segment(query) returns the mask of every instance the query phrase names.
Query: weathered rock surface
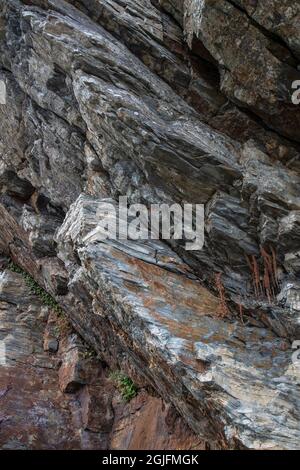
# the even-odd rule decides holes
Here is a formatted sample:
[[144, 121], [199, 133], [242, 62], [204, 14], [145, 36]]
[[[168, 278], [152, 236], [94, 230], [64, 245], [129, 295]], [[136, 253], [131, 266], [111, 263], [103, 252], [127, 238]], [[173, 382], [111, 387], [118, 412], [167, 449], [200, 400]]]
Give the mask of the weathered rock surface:
[[[1, 272], [0, 287], [1, 317], [0, 332], [1, 353], [0, 372], [1, 417], [0, 422], [0, 448], [5, 449], [56, 449], [63, 448], [68, 449], [84, 447], [84, 436], [88, 445], [89, 438], [87, 433], [81, 437], [80, 432], [80, 425], [77, 421], [80, 410], [76, 397], [70, 397], [60, 392], [58, 386], [58, 372], [60, 365], [59, 357], [55, 355], [51, 356], [43, 351], [43, 331], [46, 325], [49, 311], [35, 296], [31, 294], [21, 275], [7, 271]], [[102, 441], [98, 438], [97, 442], [100, 447]]]
[[[221, 89], [233, 101], [246, 107], [260, 116], [266, 123], [270, 127], [282, 134], [299, 141], [299, 110], [291, 103], [291, 88], [292, 82], [300, 79], [300, 72], [297, 68], [299, 55], [295, 58], [293, 52], [297, 50], [298, 35], [295, 31], [299, 28], [300, 20], [300, 12], [299, 5], [292, 5], [293, 2], [271, 2], [254, 2], [259, 4], [252, 14], [247, 14], [247, 8], [243, 10], [245, 2], [221, 0], [186, 0], [185, 28], [190, 45], [194, 34], [200, 39], [205, 47], [219, 65], [221, 77]], [[284, 40], [294, 46], [292, 53]], [[277, 40], [271, 34], [278, 34], [281, 41]], [[289, 35], [295, 39], [295, 43], [287, 38]], [[286, 25], [281, 30], [280, 23]], [[219, 37], [214, 34], [217, 28]], [[248, 4], [248, 11], [252, 8]]]
[[[289, 344], [267, 329], [233, 323], [217, 318], [219, 301], [200, 285], [199, 281], [188, 274], [188, 269], [172, 252], [158, 243], [139, 244], [94, 240], [90, 236], [94, 228], [92, 221], [96, 222], [97, 200], [81, 197], [72, 208], [58, 234], [59, 255], [68, 267], [70, 273], [69, 298], [75, 298], [79, 287], [92, 297], [92, 315], [100, 318], [96, 334], [101, 335], [101, 322], [108, 322], [123, 350], [130, 350], [131, 359], [142, 373], [163, 396], [168, 396], [199, 435], [210, 436], [209, 441], [217, 446], [216, 438], [221, 439], [221, 428], [225, 429], [223, 439], [234, 445], [237, 434], [246, 447], [275, 447], [274, 428], [276, 421], [276, 438], [278, 447], [286, 447], [286, 432], [294, 435], [296, 446], [299, 438], [298, 418], [296, 408], [290, 408], [290, 401], [293, 396], [297, 399], [300, 375], [296, 367], [291, 364], [291, 354]], [[67, 253], [77, 254], [78, 263], [68, 257]], [[95, 338], [95, 344], [105, 344], [104, 340]], [[279, 421], [278, 408], [284, 419]], [[114, 353], [114, 348], [110, 347], [108, 354]], [[89, 337], [97, 336], [89, 331]], [[98, 351], [105, 357], [106, 351]], [[148, 366], [142, 371], [143, 363]]]
[[[161, 397], [168, 398], [198, 436], [215, 448], [299, 448], [300, 422], [299, 368], [292, 363], [292, 343], [300, 334], [299, 304], [300, 244], [299, 219], [300, 204], [299, 147], [300, 108], [292, 103], [292, 83], [299, 79], [299, 7], [294, 1], [194, 0], [69, 0], [0, 0], [0, 78], [6, 85], [6, 105], [0, 105], [0, 251], [13, 259], [56, 298], [76, 330], [112, 368], [123, 368], [142, 386], [149, 383]], [[116, 201], [119, 195], [127, 195], [129, 202], [156, 203], [169, 202], [206, 204], [204, 250], [187, 253], [182, 242], [100, 242], [88, 236], [97, 224], [96, 209], [104, 198]], [[60, 389], [74, 393], [90, 384], [78, 363], [80, 350], [66, 344], [60, 379]], [[89, 403], [97, 403], [97, 388], [81, 395], [85, 423], [94, 430], [113, 427], [111, 413], [89, 416]], [[127, 441], [125, 428], [116, 438], [116, 446], [142, 446], [135, 432], [131, 433], [125, 410], [124, 424], [133, 440]], [[144, 404], [131, 404], [142, 417], [156, 415], [150, 410], [161, 403], [158, 397]], [[54, 354], [57, 345], [49, 321], [42, 354]], [[168, 438], [158, 441], [153, 430], [153, 445], [172, 445]], [[226, 310], [220, 299], [220, 282], [226, 293]], [[104, 399], [98, 407], [109, 407]]]
[[[178, 416], [173, 408], [142, 390], [129, 404], [125, 403], [99, 361], [89, 355], [86, 347], [76, 334], [63, 326], [64, 320], [58, 320], [53, 311], [43, 305], [40, 299], [32, 293], [21, 275], [5, 269], [0, 274], [0, 449], [128, 449], [152, 448], [157, 449], [174, 448], [204, 448], [205, 444], [193, 434]], [[61, 343], [59, 351], [43, 352], [43, 332], [47, 337], [55, 318], [55, 327], [52, 334], [56, 341]], [[62, 392], [59, 387], [59, 378], [66, 377], [66, 363], [71, 365], [78, 375], [68, 382], [67, 394]], [[72, 363], [70, 359], [71, 347], [80, 353]]]

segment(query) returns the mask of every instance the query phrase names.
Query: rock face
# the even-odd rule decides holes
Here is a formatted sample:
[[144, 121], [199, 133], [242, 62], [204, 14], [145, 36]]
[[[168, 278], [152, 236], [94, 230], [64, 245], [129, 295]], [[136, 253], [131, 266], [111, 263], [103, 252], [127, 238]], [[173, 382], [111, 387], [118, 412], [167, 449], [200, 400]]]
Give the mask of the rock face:
[[[125, 403], [100, 361], [91, 356], [86, 346], [75, 333], [66, 326], [66, 320], [57, 318], [55, 312], [42, 304], [40, 299], [30, 291], [22, 276], [5, 269], [0, 274], [0, 309], [1, 315], [0, 344], [0, 449], [7, 449], [144, 449], [184, 448], [193, 449], [202, 449], [206, 446], [179, 418], [172, 406], [164, 404], [162, 400], [149, 394], [143, 390], [129, 404]], [[58, 352], [50, 346], [55, 342], [60, 344]]]
[[[75, 330], [109, 367], [125, 370], [140, 387], [149, 387], [157, 396], [140, 395], [124, 408], [99, 391], [99, 386], [111, 388], [103, 371], [94, 385], [88, 365], [81, 368], [79, 338], [70, 334], [59, 345], [53, 332], [57, 321], [50, 314], [44, 339], [44, 350], [36, 357], [21, 327], [22, 344], [14, 342], [14, 354], [30, 361], [47, 361], [48, 393], [55, 393], [53, 426], [62, 419], [65, 435], [53, 434], [63, 447], [165, 448], [169, 446], [210, 448], [299, 449], [300, 435], [300, 368], [292, 360], [292, 342], [299, 339], [300, 211], [299, 141], [300, 107], [292, 103], [293, 83], [300, 79], [299, 63], [300, 6], [291, 0], [278, 1], [218, 0], [69, 0], [0, 0], [0, 81], [5, 84], [5, 104], [0, 104], [0, 251], [24, 269], [57, 300]], [[100, 241], [92, 236], [103, 200], [115, 204], [121, 194], [131, 203], [205, 203], [205, 244], [201, 251], [186, 251], [182, 241]], [[21, 280], [19, 293], [4, 293], [4, 318], [0, 323], [0, 334], [6, 338], [17, 334], [17, 325], [4, 326], [17, 311], [12, 297], [23, 294]], [[0, 445], [16, 446], [18, 441], [13, 428], [0, 422]], [[37, 368], [27, 387], [44, 391]], [[20, 446], [39, 448], [47, 445], [40, 436], [31, 442], [20, 440]], [[25, 309], [35, 308], [36, 298], [24, 297], [25, 319], [33, 317]], [[149, 423], [151, 443], [143, 436], [142, 421]], [[42, 337], [40, 326], [30, 323], [34, 335]], [[33, 405], [20, 401], [21, 415]], [[3, 397], [9, 401], [9, 386], [3, 385]], [[174, 435], [170, 435], [168, 424], [176, 422]], [[42, 417], [53, 419], [47, 406]], [[71, 426], [70, 415], [82, 420]], [[174, 417], [173, 405], [184, 421]], [[59, 371], [52, 363], [62, 360]], [[68, 419], [61, 411], [69, 407]], [[89, 441], [89, 429], [96, 441]], [[166, 406], [158, 396], [171, 403]]]

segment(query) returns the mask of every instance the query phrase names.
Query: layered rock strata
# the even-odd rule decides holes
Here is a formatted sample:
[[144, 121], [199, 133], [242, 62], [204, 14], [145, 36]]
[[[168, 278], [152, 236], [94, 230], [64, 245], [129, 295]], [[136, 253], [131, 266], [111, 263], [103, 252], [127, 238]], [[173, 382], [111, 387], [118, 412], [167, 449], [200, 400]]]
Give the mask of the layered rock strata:
[[[300, 107], [292, 103], [293, 85], [298, 79], [300, 7], [292, 1], [192, 0], [99, 0], [85, 1], [31, 0], [0, 0], [0, 79], [6, 88], [5, 104], [0, 104], [0, 250], [33, 276], [60, 304], [75, 329], [108, 365], [126, 370], [142, 387], [146, 385], [172, 403], [195, 433], [213, 448], [299, 449], [300, 419], [299, 367], [292, 362], [292, 343], [299, 338], [300, 211], [299, 142]], [[88, 236], [97, 225], [97, 208], [103, 200], [117, 201], [120, 195], [127, 196], [129, 203], [205, 203], [205, 245], [202, 251], [188, 252], [180, 241], [162, 242], [100, 241]]]

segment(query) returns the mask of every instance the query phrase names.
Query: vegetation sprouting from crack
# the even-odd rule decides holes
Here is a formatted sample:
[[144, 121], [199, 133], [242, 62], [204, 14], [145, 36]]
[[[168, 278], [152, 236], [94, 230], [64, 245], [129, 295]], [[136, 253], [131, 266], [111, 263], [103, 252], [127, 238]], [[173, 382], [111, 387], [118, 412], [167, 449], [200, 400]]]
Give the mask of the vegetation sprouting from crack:
[[49, 307], [55, 311], [60, 317], [64, 312], [54, 298], [41, 287], [39, 285], [30, 274], [29, 274], [13, 262], [11, 261], [8, 266], [11, 271], [15, 273], [21, 274], [24, 279], [26, 284], [30, 289], [30, 291], [38, 297], [44, 305]]
[[119, 371], [115, 371], [110, 374], [110, 377], [113, 381], [121, 394], [122, 398], [127, 402], [131, 401], [134, 397], [135, 398], [138, 392], [138, 388], [130, 378], [121, 372]]

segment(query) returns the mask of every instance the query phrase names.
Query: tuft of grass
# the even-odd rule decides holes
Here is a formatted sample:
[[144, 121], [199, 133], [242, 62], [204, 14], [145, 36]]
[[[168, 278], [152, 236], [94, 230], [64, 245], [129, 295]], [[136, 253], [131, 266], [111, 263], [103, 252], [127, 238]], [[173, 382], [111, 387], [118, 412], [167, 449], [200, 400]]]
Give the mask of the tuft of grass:
[[119, 371], [115, 371], [110, 374], [110, 378], [113, 380], [121, 395], [123, 399], [127, 402], [131, 401], [131, 400], [137, 396], [138, 390], [137, 386], [134, 383], [130, 378], [121, 372]]
[[59, 316], [63, 315], [63, 311], [55, 299], [42, 288], [38, 284], [30, 274], [29, 274], [17, 265], [11, 261], [8, 266], [11, 271], [22, 275], [24, 279], [26, 284], [29, 288], [32, 293], [39, 297], [43, 304], [49, 307], [55, 311]]

